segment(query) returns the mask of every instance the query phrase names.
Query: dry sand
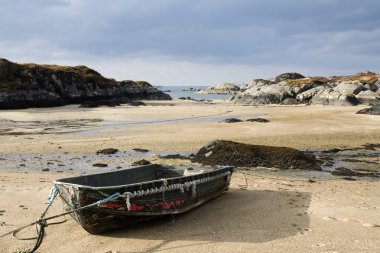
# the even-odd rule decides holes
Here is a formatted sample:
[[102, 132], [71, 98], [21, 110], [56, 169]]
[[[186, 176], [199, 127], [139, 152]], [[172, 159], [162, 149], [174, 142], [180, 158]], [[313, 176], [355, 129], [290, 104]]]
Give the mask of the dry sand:
[[[311, 183], [303, 179], [248, 176], [248, 190], [239, 189], [245, 182], [243, 174], [235, 173], [230, 191], [218, 198], [188, 213], [175, 217], [174, 223], [168, 218], [140, 224], [125, 229], [96, 236], [87, 233], [69, 217], [66, 223], [48, 227], [46, 236], [39, 252], [182, 252], [380, 252], [380, 186], [378, 181], [360, 180], [351, 182], [335, 179]], [[0, 134], [0, 155], [5, 156], [12, 154], [45, 153], [92, 153], [101, 148], [111, 147], [127, 150], [137, 147], [158, 151], [195, 151], [209, 141], [219, 138], [249, 143], [292, 147], [304, 149], [323, 149], [337, 147], [353, 147], [368, 143], [380, 143], [380, 117], [354, 114], [361, 107], [279, 106], [255, 107], [235, 106], [224, 103], [209, 105], [193, 102], [174, 101], [175, 106], [120, 107], [112, 108], [81, 109], [71, 106], [56, 108], [0, 111], [1, 124], [12, 127], [16, 135]], [[0, 170], [0, 234], [10, 231], [15, 226], [20, 226], [36, 220], [43, 209], [53, 180], [73, 174], [46, 172], [20, 172], [15, 168], [9, 171]], [[0, 240], [0, 252], [13, 252], [17, 249], [30, 246], [33, 242], [19, 241], [9, 236]], [[245, 119], [257, 116], [270, 119], [268, 124], [246, 122], [230, 124], [218, 122], [223, 115]], [[60, 120], [76, 120], [80, 119], [102, 119], [102, 122], [68, 127], [73, 122], [56, 122]], [[42, 121], [52, 126], [40, 128], [38, 124], [20, 124], [11, 121]], [[57, 200], [48, 214], [56, 214], [62, 211], [61, 203]], [[34, 135], [25, 135], [26, 131], [39, 133]], [[80, 132], [65, 133], [68, 129]], [[143, 121], [155, 121], [148, 124]], [[34, 234], [32, 228], [28, 234]]]

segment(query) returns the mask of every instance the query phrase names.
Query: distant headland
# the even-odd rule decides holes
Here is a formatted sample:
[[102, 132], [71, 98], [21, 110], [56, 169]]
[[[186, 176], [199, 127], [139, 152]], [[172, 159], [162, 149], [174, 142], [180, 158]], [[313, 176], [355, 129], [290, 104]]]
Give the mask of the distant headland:
[[33, 107], [46, 107], [59, 106], [76, 103], [93, 103], [99, 101], [106, 104], [113, 103], [126, 103], [133, 102], [144, 99], [147, 100], [171, 100], [170, 96], [155, 88], [146, 81], [118, 81], [104, 77], [99, 73], [92, 69], [85, 66], [77, 66], [73, 67], [54, 65], [41, 65], [32, 63], [22, 64], [11, 62], [5, 59], [0, 59], [0, 109], [19, 109]]

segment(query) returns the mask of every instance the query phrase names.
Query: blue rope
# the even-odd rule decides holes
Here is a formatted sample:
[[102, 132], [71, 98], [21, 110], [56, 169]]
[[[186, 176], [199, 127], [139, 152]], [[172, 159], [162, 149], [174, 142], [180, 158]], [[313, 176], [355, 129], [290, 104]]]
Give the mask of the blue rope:
[[59, 192], [57, 188], [58, 187], [53, 187], [55, 188], [52, 188], [50, 195], [49, 199], [48, 197], [47, 205], [50, 206], [51, 206], [54, 200], [58, 194]]
[[98, 201], [88, 206], [93, 206], [97, 205], [98, 206], [100, 205], [108, 202], [118, 198], [121, 197], [121, 194], [118, 192], [104, 199]]

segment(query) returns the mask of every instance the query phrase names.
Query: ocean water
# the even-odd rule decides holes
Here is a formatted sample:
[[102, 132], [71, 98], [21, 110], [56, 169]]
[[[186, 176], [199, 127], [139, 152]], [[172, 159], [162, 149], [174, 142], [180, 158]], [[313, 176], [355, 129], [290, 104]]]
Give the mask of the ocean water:
[[165, 91], [171, 90], [169, 91], [171, 92], [164, 92], [168, 94], [173, 98], [186, 97], [190, 97], [194, 99], [201, 100], [201, 99], [210, 100], [227, 100], [232, 96], [230, 95], [209, 94], [201, 94], [189, 91], [184, 91], [182, 90], [191, 88], [200, 89], [205, 89], [209, 86], [154, 86], [160, 90]]

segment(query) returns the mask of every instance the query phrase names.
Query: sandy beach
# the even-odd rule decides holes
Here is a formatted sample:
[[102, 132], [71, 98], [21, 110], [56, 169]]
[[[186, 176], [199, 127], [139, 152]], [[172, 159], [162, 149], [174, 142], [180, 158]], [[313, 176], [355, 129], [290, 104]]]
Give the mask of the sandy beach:
[[[147, 106], [122, 106], [113, 108], [103, 107], [91, 109], [80, 108], [76, 105], [51, 108], [0, 111], [0, 161], [3, 167], [0, 171], [0, 234], [36, 220], [44, 208], [52, 183], [56, 179], [84, 173], [75, 166], [81, 163], [90, 168], [85, 172], [99, 172], [103, 169], [90, 167], [92, 163], [99, 162], [94, 154], [98, 150], [105, 148], [116, 148], [123, 152], [108, 164], [111, 169], [119, 165], [125, 167], [142, 157], [130, 155], [133, 148], [143, 148], [152, 151], [147, 158], [153, 162], [184, 163], [188, 161], [162, 160], [156, 156], [161, 153], [186, 153], [195, 152], [208, 142], [217, 139], [231, 140], [243, 143], [291, 147], [303, 150], [320, 150], [357, 147], [369, 143], [380, 143], [380, 116], [354, 114], [364, 106], [348, 107], [320, 106], [239, 106], [220, 101], [212, 104], [190, 101], [175, 100], [168, 102], [146, 102]], [[190, 212], [176, 216], [139, 224], [128, 228], [99, 235], [90, 235], [69, 216], [64, 224], [47, 226], [47, 234], [39, 252], [206, 252], [380, 252], [380, 187], [378, 179], [365, 178], [349, 182], [338, 177], [321, 178], [311, 182], [306, 178], [272, 174], [247, 173], [248, 188], [244, 189], [245, 179], [243, 174], [236, 172], [233, 176], [230, 189], [227, 193]], [[20, 241], [9, 236], [0, 239], [0, 252], [14, 252], [18, 249], [30, 247], [34, 241]], [[248, 122], [222, 123], [223, 119], [230, 118], [248, 119], [258, 117], [268, 119], [269, 123]], [[62, 204], [57, 200], [48, 213], [52, 215], [62, 212]], [[19, 236], [35, 235], [32, 228]], [[46, 164], [41, 167], [40, 159]], [[50, 168], [42, 173], [42, 168]]]

